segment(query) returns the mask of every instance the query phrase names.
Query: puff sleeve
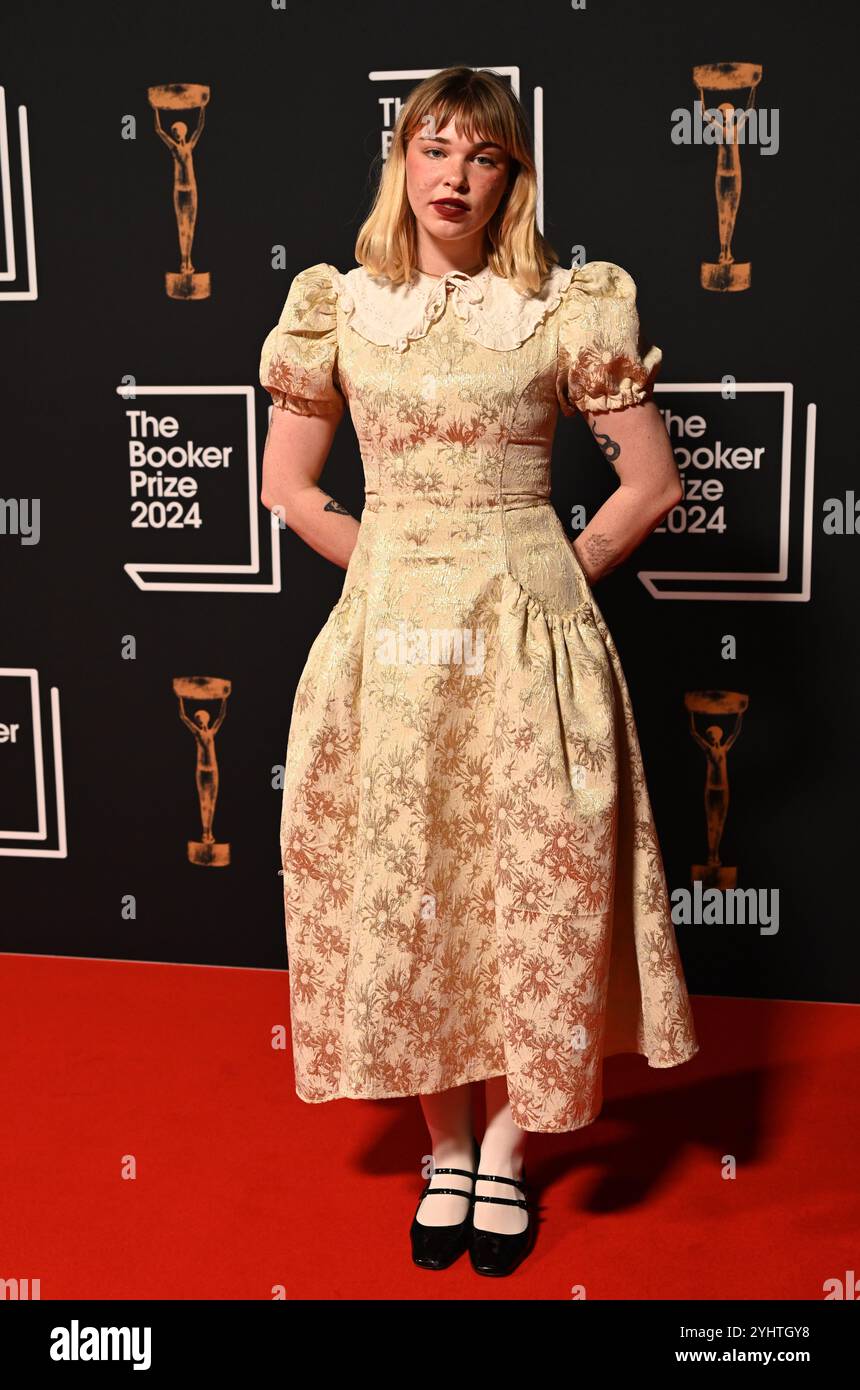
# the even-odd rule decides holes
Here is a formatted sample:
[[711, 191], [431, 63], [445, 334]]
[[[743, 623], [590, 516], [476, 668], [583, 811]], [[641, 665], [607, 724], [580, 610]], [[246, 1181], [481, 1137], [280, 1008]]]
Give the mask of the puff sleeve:
[[622, 267], [607, 261], [594, 261], [574, 270], [560, 308], [558, 362], [556, 393], [562, 412], [569, 417], [580, 411], [609, 411], [638, 403], [650, 397], [662, 357], [662, 350], [655, 345], [644, 349], [641, 343], [635, 281]]
[[298, 273], [293, 279], [277, 325], [269, 332], [262, 347], [259, 372], [260, 382], [270, 394], [275, 406], [302, 415], [340, 415], [346, 406], [337, 375], [337, 272], [326, 263], [318, 263]]

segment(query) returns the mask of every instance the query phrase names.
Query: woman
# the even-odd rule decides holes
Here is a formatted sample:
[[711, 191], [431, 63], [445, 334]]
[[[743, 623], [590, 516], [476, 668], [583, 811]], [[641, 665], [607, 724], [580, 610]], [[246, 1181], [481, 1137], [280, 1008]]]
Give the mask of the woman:
[[[358, 237], [354, 270], [318, 263], [299, 273], [261, 353], [260, 378], [274, 400], [261, 499], [318, 552], [347, 568], [343, 592], [312, 647], [295, 695], [287, 754], [281, 832], [296, 1089], [304, 1101], [418, 1095], [429, 1130], [434, 1168], [411, 1225], [413, 1259], [425, 1268], [443, 1269], [468, 1246], [476, 1271], [509, 1274], [534, 1244], [523, 1162], [527, 1132], [562, 1133], [591, 1124], [602, 1106], [602, 1057], [624, 1051], [642, 1052], [653, 1067], [677, 1066], [698, 1051], [630, 701], [619, 658], [590, 587], [632, 553], [681, 495], [665, 427], [649, 394], [662, 352], [639, 353], [635, 285], [623, 268], [603, 261], [565, 270], [535, 225], [536, 177], [524, 112], [496, 75], [458, 66], [418, 84], [402, 109], [373, 208]], [[571, 545], [550, 502], [550, 453], [559, 412], [584, 413], [621, 483]], [[347, 400], [361, 449], [367, 496], [360, 524], [316, 485]], [[480, 1151], [471, 1129], [470, 1082], [486, 1082], [487, 1124]]]

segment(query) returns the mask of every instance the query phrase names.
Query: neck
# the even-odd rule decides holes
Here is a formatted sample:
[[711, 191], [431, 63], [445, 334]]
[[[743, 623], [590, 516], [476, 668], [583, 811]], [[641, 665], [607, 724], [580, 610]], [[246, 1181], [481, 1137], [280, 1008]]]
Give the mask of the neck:
[[474, 275], [486, 267], [488, 259], [487, 250], [482, 239], [469, 238], [463, 246], [459, 246], [429, 239], [426, 235], [419, 234], [416, 250], [416, 268], [421, 274], [431, 278], [438, 278], [451, 271], [459, 271], [468, 275]]
[[[419, 273], [430, 278], [440, 279], [447, 271], [454, 270], [461, 270], [461, 267], [448, 267], [447, 270], [437, 271], [429, 271], [425, 270], [421, 267], [415, 267]], [[462, 273], [473, 276], [480, 272], [485, 267], [483, 263], [479, 263], [473, 267], [466, 269], [462, 269]]]

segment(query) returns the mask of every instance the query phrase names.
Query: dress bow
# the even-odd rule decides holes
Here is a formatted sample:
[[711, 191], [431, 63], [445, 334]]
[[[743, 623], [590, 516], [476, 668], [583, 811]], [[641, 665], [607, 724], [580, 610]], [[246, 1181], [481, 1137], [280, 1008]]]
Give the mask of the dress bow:
[[443, 310], [448, 285], [459, 292], [454, 299], [455, 314], [463, 320], [467, 320], [469, 316], [468, 304], [479, 304], [483, 299], [483, 294], [480, 288], [471, 277], [464, 272], [451, 269], [439, 278], [434, 294], [434, 299], [439, 311]]

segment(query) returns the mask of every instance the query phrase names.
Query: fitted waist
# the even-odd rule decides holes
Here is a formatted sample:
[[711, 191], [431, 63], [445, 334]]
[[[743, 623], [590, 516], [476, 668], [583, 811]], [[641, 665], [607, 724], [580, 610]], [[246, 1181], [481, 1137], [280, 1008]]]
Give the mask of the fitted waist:
[[423, 507], [427, 508], [466, 513], [478, 511], [498, 511], [552, 505], [549, 488], [540, 492], [526, 491], [485, 492], [478, 488], [473, 487], [459, 492], [399, 492], [390, 490], [383, 494], [366, 489], [364, 510], [370, 513], [386, 511], [400, 512]]
[[470, 612], [487, 600], [498, 601], [497, 585], [506, 576], [515, 578], [522, 591], [549, 613], [562, 616], [579, 611], [590, 599], [589, 585], [552, 504], [544, 498], [527, 498], [521, 494], [472, 504], [459, 497], [447, 505], [414, 500], [400, 506], [396, 498], [377, 499], [380, 507], [366, 506], [361, 515], [358, 538], [348, 565], [344, 594], [360, 584], [376, 605], [415, 621], [457, 612]]

